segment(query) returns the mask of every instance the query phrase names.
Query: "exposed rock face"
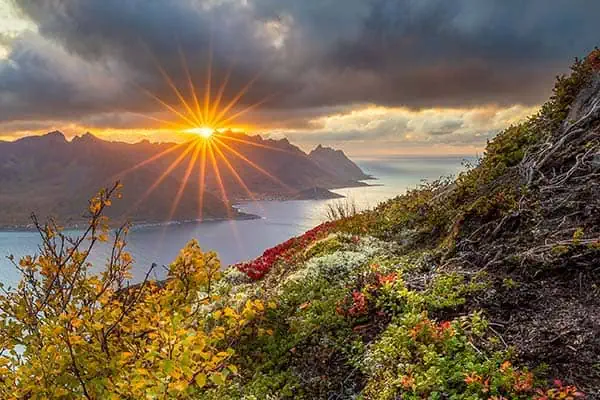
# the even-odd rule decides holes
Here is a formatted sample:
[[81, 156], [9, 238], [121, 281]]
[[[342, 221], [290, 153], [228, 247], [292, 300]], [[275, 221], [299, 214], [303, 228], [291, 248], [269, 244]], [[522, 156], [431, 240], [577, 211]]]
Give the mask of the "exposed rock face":
[[598, 289], [600, 282], [600, 161], [600, 73], [596, 70], [570, 103], [566, 117], [558, 127], [545, 115], [539, 117], [534, 128], [537, 135], [535, 144], [528, 148], [525, 157], [515, 170], [509, 171], [499, 178], [506, 182], [510, 180], [526, 187], [529, 192], [521, 198], [518, 209], [486, 227], [479, 226], [476, 236], [469, 242], [468, 237], [457, 241], [460, 256], [493, 272], [498, 279], [511, 279], [519, 282], [519, 287], [506, 294], [507, 290], [490, 291], [487, 305], [490, 318], [507, 324], [500, 331], [507, 343], [516, 347], [520, 358], [533, 363], [547, 363], [553, 376], [567, 376], [594, 398], [599, 395], [600, 371], [593, 365], [598, 365], [600, 346], [600, 326]]

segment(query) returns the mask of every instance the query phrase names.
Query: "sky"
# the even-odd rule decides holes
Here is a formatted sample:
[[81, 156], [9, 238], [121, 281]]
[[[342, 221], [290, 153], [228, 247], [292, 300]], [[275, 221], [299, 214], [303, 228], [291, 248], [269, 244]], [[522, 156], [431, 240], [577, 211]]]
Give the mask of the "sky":
[[87, 131], [112, 140], [181, 141], [188, 137], [180, 131], [199, 125], [196, 110], [210, 110], [221, 99], [215, 115], [234, 99], [238, 101], [224, 115], [235, 117], [223, 126], [275, 138], [285, 137], [307, 150], [319, 143], [340, 148], [355, 156], [409, 154], [474, 154], [482, 151], [486, 142], [502, 129], [532, 115], [549, 96], [556, 74], [565, 73], [575, 57], [583, 57], [600, 43], [600, 0], [118, 0], [0, 0], [0, 141], [59, 129], [71, 137]]

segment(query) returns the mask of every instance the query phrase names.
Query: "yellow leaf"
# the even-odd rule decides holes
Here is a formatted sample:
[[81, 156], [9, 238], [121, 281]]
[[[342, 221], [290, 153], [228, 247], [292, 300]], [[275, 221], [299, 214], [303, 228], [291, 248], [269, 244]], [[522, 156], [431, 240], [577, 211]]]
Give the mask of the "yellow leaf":
[[237, 314], [232, 308], [228, 307], [226, 307], [223, 312], [226, 317], [230, 317], [235, 318]]
[[195, 383], [201, 388], [205, 386], [206, 384], [207, 377], [206, 376], [204, 373], [199, 373], [195, 378]]
[[175, 390], [181, 392], [185, 390], [187, 388], [188, 384], [185, 380], [180, 380], [168, 386], [172, 387]]
[[228, 366], [228, 368], [232, 373], [237, 374], [238, 372], [238, 367], [232, 364]]
[[74, 319], [71, 321], [71, 325], [75, 328], [78, 329], [83, 323], [83, 321], [79, 319]]

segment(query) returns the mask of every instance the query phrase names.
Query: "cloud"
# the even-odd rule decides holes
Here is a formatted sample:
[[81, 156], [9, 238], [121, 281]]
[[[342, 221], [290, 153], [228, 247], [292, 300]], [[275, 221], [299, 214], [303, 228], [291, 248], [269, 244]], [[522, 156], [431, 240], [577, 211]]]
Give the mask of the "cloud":
[[406, 146], [449, 145], [473, 145], [481, 149], [489, 139], [506, 127], [519, 122], [537, 111], [537, 107], [514, 106], [507, 108], [492, 106], [476, 108], [451, 109], [445, 108], [415, 110], [403, 107], [397, 108], [372, 106], [363, 108], [358, 108], [333, 115], [316, 118], [310, 122], [310, 128], [282, 130], [275, 132], [280, 136], [285, 136], [298, 143], [315, 143], [321, 141], [333, 144], [343, 142], [347, 146], [360, 146], [367, 142], [385, 146], [385, 143]]
[[68, 115], [78, 115], [82, 113], [94, 112], [115, 106], [110, 103], [119, 98], [123, 88], [123, 80], [114, 74], [114, 62], [104, 64], [87, 62], [76, 55], [70, 54], [62, 47], [32, 32], [26, 32], [12, 42], [12, 48], [8, 60], [0, 63], [0, 120], [25, 119], [34, 119], [42, 117]]
[[[509, 109], [513, 104], [537, 105], [548, 96], [555, 74], [566, 70], [573, 57], [591, 50], [600, 34], [600, 2], [593, 0], [454, 0], [349, 0], [327, 1], [267, 0], [44, 0], [20, 0], [14, 4], [34, 28], [11, 39], [5, 60], [0, 59], [0, 122], [29, 119], [74, 120], [85, 126], [112, 119], [116, 126], [130, 126], [132, 112], [154, 113], [165, 109], [143, 93], [142, 86], [173, 104], [179, 104], [158, 68], [163, 68], [189, 97], [180, 54], [184, 54], [199, 92], [209, 91], [205, 84], [211, 54], [213, 84], [210, 89], [213, 100], [217, 96], [219, 85], [228, 75], [229, 85], [222, 98], [230, 99], [250, 81], [256, 81], [239, 102], [250, 106], [274, 94], [270, 100], [242, 118], [275, 131], [299, 132], [310, 128], [335, 137], [360, 138], [362, 134], [399, 136], [427, 132], [429, 140], [457, 138], [473, 124], [491, 119], [507, 120], [490, 109]], [[381, 120], [369, 114], [356, 115], [353, 129], [336, 129], [336, 116], [349, 110], [364, 109], [365, 104], [417, 110], [444, 109], [474, 109], [473, 114], [443, 119], [427, 114], [429, 120], [392, 112]]]

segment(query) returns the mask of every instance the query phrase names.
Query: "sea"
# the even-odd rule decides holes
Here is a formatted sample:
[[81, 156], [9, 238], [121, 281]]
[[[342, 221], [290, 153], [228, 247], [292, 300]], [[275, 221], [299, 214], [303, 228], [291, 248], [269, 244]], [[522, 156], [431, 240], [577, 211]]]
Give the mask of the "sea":
[[[158, 265], [153, 269], [152, 278], [164, 279], [167, 265], [174, 260], [181, 248], [192, 239], [197, 239], [203, 249], [217, 252], [223, 266], [229, 265], [257, 257], [266, 249], [300, 234], [326, 220], [328, 204], [343, 201], [353, 202], [360, 209], [367, 209], [416, 187], [426, 181], [431, 181], [442, 177], [455, 176], [466, 168], [464, 162], [474, 163], [477, 157], [461, 156], [418, 157], [414, 156], [388, 156], [353, 159], [365, 172], [377, 179], [365, 181], [371, 186], [337, 189], [333, 192], [344, 195], [346, 199], [277, 201], [259, 201], [243, 203], [236, 205], [241, 211], [259, 216], [259, 219], [176, 223], [150, 225], [133, 227], [127, 238], [127, 249], [133, 257], [132, 282], [140, 281], [153, 263]], [[6, 256], [13, 255], [16, 260], [24, 256], [39, 253], [40, 238], [37, 233], [29, 231], [0, 231], [0, 281], [6, 287], [15, 286], [20, 278], [19, 273]], [[89, 259], [93, 266], [93, 271], [100, 271], [109, 254], [109, 246], [102, 244], [92, 252]], [[78, 231], [70, 231], [70, 235], [77, 236]]]

